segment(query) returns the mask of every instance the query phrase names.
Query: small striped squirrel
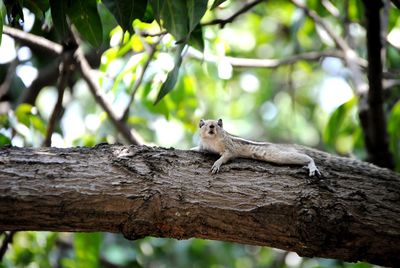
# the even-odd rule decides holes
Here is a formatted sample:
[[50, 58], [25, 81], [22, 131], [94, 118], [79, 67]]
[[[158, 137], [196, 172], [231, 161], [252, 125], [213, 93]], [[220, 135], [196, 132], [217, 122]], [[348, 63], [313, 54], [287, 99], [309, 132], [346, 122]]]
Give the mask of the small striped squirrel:
[[309, 176], [321, 175], [312, 158], [306, 154], [300, 152], [293, 148], [288, 147], [284, 145], [265, 142], [256, 142], [244, 139], [230, 134], [223, 129], [223, 124], [222, 119], [216, 120], [205, 120], [201, 119], [199, 123], [200, 141], [199, 146], [194, 148], [195, 150], [216, 153], [222, 156], [212, 165], [211, 172], [215, 173], [219, 172], [221, 165], [234, 158], [239, 157], [250, 158], [280, 164], [291, 164], [306, 165], [309, 171]]

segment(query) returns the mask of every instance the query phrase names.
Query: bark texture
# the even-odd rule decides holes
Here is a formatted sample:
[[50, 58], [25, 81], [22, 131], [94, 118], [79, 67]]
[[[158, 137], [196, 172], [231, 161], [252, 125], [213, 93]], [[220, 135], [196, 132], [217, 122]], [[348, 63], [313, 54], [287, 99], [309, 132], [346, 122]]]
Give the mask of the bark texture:
[[180, 239], [193, 237], [269, 246], [296, 252], [303, 256], [314, 256], [336, 258], [348, 261], [362, 260], [381, 265], [400, 267], [400, 176], [388, 170], [364, 163], [301, 147], [296, 147], [312, 156], [323, 174], [323, 178], [309, 178], [307, 170], [297, 166], [284, 165], [280, 166], [254, 160], [238, 159], [222, 166], [220, 174], [210, 175], [210, 168], [217, 157], [196, 152], [140, 146], [100, 145], [92, 148], [72, 148], [68, 149], [48, 148], [35, 149], [8, 147], [0, 149], [0, 230], [100, 231], [121, 232], [129, 239], [137, 239], [145, 236], [170, 237]]

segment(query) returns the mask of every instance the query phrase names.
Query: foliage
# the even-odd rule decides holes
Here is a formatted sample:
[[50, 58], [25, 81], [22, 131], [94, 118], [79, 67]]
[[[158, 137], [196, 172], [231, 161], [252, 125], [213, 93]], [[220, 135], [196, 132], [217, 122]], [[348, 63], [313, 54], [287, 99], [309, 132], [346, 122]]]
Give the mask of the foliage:
[[[22, 27], [31, 33], [61, 44], [68, 42], [71, 25], [83, 40], [82, 46], [88, 56], [98, 55], [99, 68], [93, 75], [116, 114], [121, 115], [128, 111], [124, 122], [148, 143], [185, 149], [192, 147], [197, 141], [196, 128], [199, 118], [223, 118], [229, 132], [251, 139], [299, 143], [329, 151], [362, 158], [366, 155], [362, 138], [363, 134], [358, 117], [359, 93], [352, 82], [350, 72], [342, 58], [318, 56], [317, 61], [307, 59], [291, 60], [295, 56], [310, 52], [322, 53], [337, 50], [332, 38], [301, 9], [296, 7], [292, 1], [266, 1], [232, 20], [220, 24], [213, 19], [227, 18], [242, 8], [245, 1], [180, 1], [164, 0], [42, 1], [8, 1], [0, 2], [0, 33], [6, 24]], [[274, 249], [194, 239], [186, 241], [149, 238], [133, 242], [127, 241], [118, 235], [104, 234], [73, 234], [38, 232], [18, 232], [0, 267], [104, 267], [109, 263], [123, 267], [264, 267], [347, 267], [373, 267], [368, 264], [348, 264], [332, 260], [299, 258]], [[18, 52], [16, 57], [0, 62], [0, 85], [10, 82], [9, 90], [3, 94], [0, 88], [0, 145], [42, 146], [57, 97], [57, 82], [49, 76], [34, 101], [27, 101], [26, 94], [35, 90], [35, 84], [26, 79], [33, 76], [36, 82], [50, 70], [58, 68], [58, 60], [27, 44], [13, 44], [11, 49], [0, 48], [0, 56]], [[92, 146], [101, 142], [124, 142], [108, 115], [96, 102], [78, 73], [74, 73], [68, 83], [60, 116], [52, 136], [52, 146]], [[322, 1], [308, 0], [305, 4], [341, 36], [347, 39], [358, 56], [366, 58], [363, 3], [359, 0], [332, 2], [338, 13], [324, 6]], [[391, 149], [395, 158], [397, 171], [400, 171], [400, 87], [395, 85], [385, 93], [385, 110]], [[399, 46], [390, 41], [400, 29], [399, 9], [389, 8], [385, 69], [395, 72], [400, 68]], [[259, 68], [254, 66], [240, 67], [244, 59], [265, 59], [266, 64], [286, 59], [290, 62], [270, 67]], [[18, 57], [16, 72], [12, 71], [13, 60]], [[0, 40], [4, 45], [8, 38], [4, 34]]]

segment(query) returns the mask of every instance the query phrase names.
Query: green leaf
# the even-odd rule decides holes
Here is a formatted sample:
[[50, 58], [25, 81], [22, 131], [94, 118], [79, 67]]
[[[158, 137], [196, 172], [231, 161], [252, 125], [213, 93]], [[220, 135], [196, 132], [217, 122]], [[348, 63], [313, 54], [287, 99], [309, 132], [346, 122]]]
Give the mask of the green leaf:
[[329, 120], [324, 133], [324, 140], [327, 145], [334, 147], [339, 134], [343, 127], [343, 123], [350, 115], [350, 113], [355, 104], [356, 104], [357, 100], [356, 98], [353, 98], [341, 105], [334, 111], [329, 119]]
[[141, 19], [141, 21], [147, 23], [151, 23], [155, 20], [155, 16], [152, 5], [148, 4], [146, 8], [146, 9], [145, 13]]
[[156, 104], [173, 89], [177, 81], [178, 75], [179, 75], [179, 71], [182, 61], [182, 51], [185, 45], [186, 44], [180, 44], [177, 49], [175, 56], [175, 63], [174, 67], [168, 74], [166, 81], [163, 83], [159, 92], [156, 100], [154, 104]]
[[185, 42], [188, 36], [189, 32], [189, 21], [187, 8], [186, 1], [176, 0], [165, 0], [164, 6], [161, 11], [161, 18], [163, 21], [163, 25], [167, 30], [167, 31], [173, 35], [177, 43]]
[[215, 0], [213, 3], [213, 4], [210, 9], [211, 10], [215, 9], [217, 7], [222, 4], [222, 3], [226, 1], [227, 0]]
[[48, 10], [49, 6], [49, 1], [47, 0], [24, 0], [24, 6], [28, 8], [31, 12], [35, 14], [37, 17], [42, 18], [44, 17], [44, 13]]
[[66, 12], [67, 0], [50, 0], [51, 13], [54, 26], [56, 30], [60, 35], [63, 39], [67, 36], [69, 31], [69, 27], [66, 19], [67, 15]]
[[161, 26], [161, 11], [163, 10], [164, 4], [165, 3], [164, 0], [149, 0], [150, 5], [152, 8], [153, 14], [154, 12], [154, 17], [160, 26]]
[[207, 9], [207, 5], [208, 1], [206, 0], [187, 0], [187, 6], [189, 21], [189, 31], [192, 32], [196, 27], [199, 23], [201, 19], [204, 15]]
[[196, 28], [193, 30], [191, 34], [188, 42], [189, 44], [190, 45], [203, 52], [204, 50], [204, 40], [203, 36], [202, 27], [199, 23]]
[[3, 134], [1, 132], [0, 135], [0, 147], [4, 146], [5, 145], [10, 145], [11, 143], [11, 142], [10, 138], [9, 138]]
[[116, 19], [118, 23], [122, 28], [124, 32], [127, 31], [132, 34], [133, 32], [132, 24], [135, 19], [140, 19], [141, 21], [145, 14], [147, 5], [147, 0], [103, 0], [104, 5], [106, 6], [109, 11], [113, 14]]
[[97, 4], [96, 0], [76, 0], [72, 1], [68, 1], [67, 12], [68, 16], [71, 21], [75, 26], [84, 39], [88, 41], [91, 45], [95, 47], [99, 47], [102, 43], [103, 35], [102, 25], [99, 14], [97, 8]]
[[99, 259], [100, 253], [100, 249], [102, 237], [101, 233], [74, 233], [74, 244], [76, 259], [78, 266], [76, 267], [100, 267]]

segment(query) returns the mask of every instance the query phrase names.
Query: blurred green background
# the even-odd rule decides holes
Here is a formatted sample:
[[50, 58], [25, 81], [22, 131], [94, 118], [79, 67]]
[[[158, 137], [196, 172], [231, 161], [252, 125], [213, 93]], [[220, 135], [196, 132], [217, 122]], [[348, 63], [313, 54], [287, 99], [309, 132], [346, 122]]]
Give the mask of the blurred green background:
[[[103, 5], [99, 4], [98, 9], [103, 26], [103, 40], [100, 49], [84, 44], [85, 51], [99, 53], [99, 67], [92, 75], [97, 80], [117, 115], [122, 115], [129, 104], [129, 113], [125, 122], [145, 144], [188, 149], [198, 143], [197, 126], [200, 118], [223, 118], [226, 131], [253, 140], [301, 144], [333, 153], [363, 159], [366, 155], [358, 114], [358, 93], [352, 84], [348, 69], [339, 57], [324, 57], [314, 60], [297, 60], [269, 68], [235, 66], [241, 59], [290, 59], [295, 55], [310, 52], [332, 51], [336, 49], [330, 36], [290, 1], [267, 1], [256, 6], [221, 28], [217, 25], [202, 26], [205, 57], [194, 47], [186, 48], [176, 87], [158, 103], [154, 105], [161, 85], [174, 66], [175, 40], [171, 35], [157, 35], [161, 30], [156, 21], [147, 23], [135, 20], [133, 24], [136, 34], [124, 33], [110, 13]], [[296, 254], [275, 249], [196, 239], [181, 241], [171, 239], [147, 238], [132, 242], [119, 235], [104, 233], [89, 233], [16, 232], [0, 267], [249, 267], [377, 267], [366, 263], [349, 264], [336, 260], [301, 258]], [[11, 144], [17, 146], [40, 147], [44, 141], [47, 125], [57, 98], [56, 84], [43, 86], [32, 103], [24, 103], [23, 96], [52, 62], [47, 55], [16, 42], [3, 33], [0, 51], [0, 81], [5, 81], [10, 68], [16, 68], [7, 94], [0, 95], [0, 146]], [[65, 90], [62, 111], [52, 137], [52, 147], [93, 146], [101, 142], [116, 143], [125, 141], [108, 119], [107, 115], [96, 102], [82, 79], [74, 75]], [[362, 1], [352, 0], [332, 1], [305, 1], [308, 8], [314, 11], [339, 35], [343, 37], [362, 58], [366, 58], [364, 17]], [[396, 170], [400, 172], [400, 86], [395, 84], [385, 90], [385, 109], [391, 150], [396, 160]], [[384, 19], [387, 23], [386, 30], [385, 71], [398, 70], [400, 66], [400, 11], [389, 3], [389, 9]], [[49, 14], [39, 15], [32, 10], [24, 9], [24, 30], [58, 42]], [[226, 1], [218, 8], [207, 12], [201, 22], [227, 17], [244, 5], [245, 1]], [[129, 102], [134, 86], [144, 67], [146, 71], [131, 104]], [[145, 67], [152, 49], [156, 49], [152, 59]], [[2, 242], [6, 236], [4, 232], [0, 237]]]

